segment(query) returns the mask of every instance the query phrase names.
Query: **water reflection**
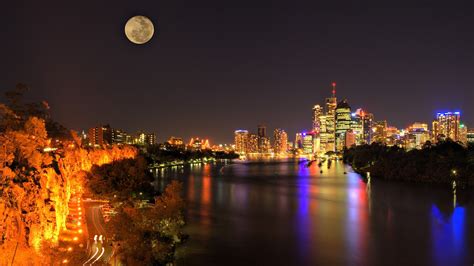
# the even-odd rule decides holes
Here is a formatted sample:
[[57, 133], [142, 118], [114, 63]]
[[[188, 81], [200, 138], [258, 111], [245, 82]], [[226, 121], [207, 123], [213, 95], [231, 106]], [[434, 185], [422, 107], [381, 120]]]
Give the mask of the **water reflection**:
[[444, 214], [434, 203], [431, 208], [432, 221], [431, 229], [433, 248], [433, 257], [435, 258], [434, 262], [438, 265], [459, 265], [463, 264], [463, 254], [466, 252], [465, 247], [466, 246], [465, 239], [465, 212], [465, 208], [461, 207], [456, 207], [452, 213], [453, 214]]
[[474, 212], [472, 206], [466, 204], [452, 208], [453, 195], [448, 189], [424, 188], [401, 183], [365, 182], [341, 163], [333, 162], [330, 168], [322, 164], [323, 174], [317, 164], [312, 164], [309, 168], [296, 160], [285, 163], [266, 162], [261, 164], [209, 165], [197, 165], [160, 172], [157, 183], [178, 179], [184, 182], [184, 194], [188, 202], [186, 230], [192, 238], [181, 250], [177, 265], [434, 265], [453, 265], [474, 263], [474, 255], [468, 251], [474, 250], [474, 223], [466, 218]]

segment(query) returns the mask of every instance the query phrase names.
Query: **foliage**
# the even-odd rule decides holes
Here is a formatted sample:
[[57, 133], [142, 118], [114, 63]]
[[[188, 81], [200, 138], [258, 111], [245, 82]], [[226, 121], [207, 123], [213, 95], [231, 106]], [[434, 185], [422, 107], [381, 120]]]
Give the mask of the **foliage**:
[[233, 152], [213, 151], [208, 149], [200, 150], [191, 150], [167, 145], [164, 147], [160, 145], [152, 145], [147, 148], [146, 157], [149, 162], [160, 163], [169, 162], [177, 160], [184, 161], [207, 158], [224, 159], [236, 159], [240, 156]]
[[470, 145], [466, 147], [456, 142], [449, 140], [435, 144], [426, 143], [422, 150], [415, 150], [405, 151], [404, 149], [396, 147], [388, 147], [382, 144], [376, 143], [369, 145], [363, 145], [351, 148], [345, 151], [344, 156], [344, 161], [349, 164], [357, 171], [363, 173], [370, 172], [372, 177], [390, 180], [412, 181], [417, 182], [440, 183], [448, 184], [455, 180], [459, 182], [458, 184], [474, 184], [474, 146]]
[[126, 199], [130, 197], [133, 192], [152, 192], [154, 188], [150, 185], [154, 178], [147, 173], [147, 164], [144, 158], [140, 156], [137, 157], [113, 162], [99, 166], [97, 165], [93, 166], [87, 178], [87, 186], [93, 193], [98, 195], [112, 197], [115, 195], [119, 198]]
[[184, 219], [182, 213], [184, 206], [184, 202], [180, 195], [182, 188], [181, 183], [174, 181], [168, 185], [163, 195], [155, 198], [155, 202], [149, 206], [140, 208], [131, 206], [124, 206], [119, 209], [119, 213], [107, 224], [107, 229], [113, 233], [115, 242], [117, 247], [116, 252], [120, 258], [128, 265], [164, 265], [169, 262], [173, 261], [175, 247], [182, 241], [181, 229], [184, 224]]
[[0, 132], [4, 132], [9, 129], [12, 130], [17, 130], [21, 129], [23, 124], [31, 117], [36, 117], [43, 120], [45, 122], [45, 126], [47, 133], [50, 138], [65, 140], [70, 139], [70, 134], [68, 129], [52, 119], [49, 113], [50, 106], [46, 101], [26, 103], [24, 102], [25, 94], [29, 89], [27, 85], [20, 83], [13, 89], [5, 92], [6, 104], [0, 104]]

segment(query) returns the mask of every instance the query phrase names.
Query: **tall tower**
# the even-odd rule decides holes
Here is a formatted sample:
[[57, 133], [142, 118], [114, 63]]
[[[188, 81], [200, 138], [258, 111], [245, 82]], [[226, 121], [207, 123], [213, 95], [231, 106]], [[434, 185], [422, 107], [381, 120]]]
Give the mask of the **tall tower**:
[[454, 141], [460, 141], [460, 112], [447, 112], [445, 113], [438, 113], [435, 122], [433, 123], [434, 127], [433, 131], [435, 134], [435, 139], [436, 141], [449, 138]]
[[287, 150], [288, 135], [287, 134], [283, 129], [276, 129], [274, 130], [273, 141], [273, 149], [275, 154], [286, 154]]
[[328, 98], [326, 98], [326, 151], [335, 151], [335, 139], [336, 119], [336, 110], [337, 106], [336, 89], [336, 84], [334, 81], [332, 84], [332, 96]]
[[234, 132], [235, 150], [236, 152], [240, 154], [244, 154], [248, 152], [247, 145], [249, 137], [249, 132], [246, 130], [237, 130]]
[[264, 125], [258, 125], [257, 131], [258, 141], [258, 147], [259, 153], [267, 153], [270, 147], [270, 142], [266, 135], [266, 126]]
[[342, 151], [343, 149], [346, 145], [346, 135], [347, 131], [351, 129], [352, 119], [351, 112], [351, 108], [348, 104], [346, 100], [344, 100], [338, 103], [336, 110], [336, 129], [335, 133], [336, 137], [336, 151]]
[[312, 130], [317, 134], [319, 134], [321, 130], [321, 117], [323, 114], [323, 107], [322, 107], [319, 105], [315, 105], [312, 110]]

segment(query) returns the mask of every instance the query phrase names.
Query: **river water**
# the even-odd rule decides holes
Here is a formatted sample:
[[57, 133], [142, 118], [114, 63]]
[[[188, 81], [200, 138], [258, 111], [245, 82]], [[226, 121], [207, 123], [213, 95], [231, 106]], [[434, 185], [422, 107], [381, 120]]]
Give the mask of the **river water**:
[[348, 167], [339, 162], [333, 163], [329, 169], [325, 163], [320, 169], [316, 163], [307, 168], [303, 161], [291, 160], [286, 162], [276, 162], [240, 163], [225, 165], [206, 164], [164, 169], [157, 171], [158, 183], [162, 186], [174, 178], [183, 181], [184, 195], [187, 202], [187, 224], [185, 231], [191, 237], [177, 252], [177, 265], [474, 265], [474, 205], [464, 196], [455, 198], [450, 188], [402, 183], [376, 182], [366, 183]]

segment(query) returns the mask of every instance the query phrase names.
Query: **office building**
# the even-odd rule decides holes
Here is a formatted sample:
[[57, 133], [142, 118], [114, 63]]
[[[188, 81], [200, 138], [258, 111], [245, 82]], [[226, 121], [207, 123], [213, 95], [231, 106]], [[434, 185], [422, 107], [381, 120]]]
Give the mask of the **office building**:
[[247, 152], [247, 145], [249, 136], [249, 132], [246, 130], [236, 130], [234, 133], [235, 152], [241, 154], [246, 154]]

